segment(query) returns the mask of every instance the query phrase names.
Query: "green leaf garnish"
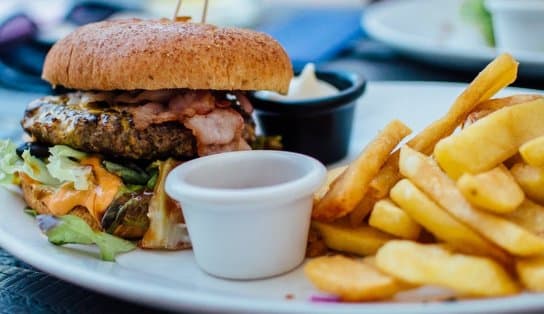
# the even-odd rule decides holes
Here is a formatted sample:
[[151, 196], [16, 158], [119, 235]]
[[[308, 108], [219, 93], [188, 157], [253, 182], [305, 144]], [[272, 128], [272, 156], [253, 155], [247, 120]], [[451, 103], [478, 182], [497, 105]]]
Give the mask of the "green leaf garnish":
[[75, 244], [95, 244], [98, 246], [102, 260], [109, 261], [115, 261], [115, 257], [119, 254], [133, 250], [136, 246], [131, 242], [103, 232], [95, 231], [82, 219], [73, 215], [67, 215], [60, 217], [56, 217], [49, 215], [39, 215], [37, 217], [39, 226], [47, 236], [49, 241], [56, 245], [60, 245], [72, 243]]

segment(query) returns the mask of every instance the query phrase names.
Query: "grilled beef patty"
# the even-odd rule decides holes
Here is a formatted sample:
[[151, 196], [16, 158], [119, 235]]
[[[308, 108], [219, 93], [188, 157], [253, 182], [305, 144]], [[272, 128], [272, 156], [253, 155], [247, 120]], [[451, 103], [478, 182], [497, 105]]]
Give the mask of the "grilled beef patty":
[[[67, 97], [61, 96], [50, 96], [36, 100], [27, 107], [24, 117], [21, 123], [24, 130], [32, 136], [39, 142], [50, 145], [67, 145], [79, 150], [121, 158], [156, 160], [170, 157], [182, 160], [197, 157], [196, 141], [191, 131], [178, 122], [167, 122], [153, 125], [141, 130], [136, 129], [131, 115], [126, 112], [116, 110], [103, 103], [97, 103], [82, 105], [69, 105]], [[253, 137], [253, 128], [252, 123], [246, 123], [244, 137]]]

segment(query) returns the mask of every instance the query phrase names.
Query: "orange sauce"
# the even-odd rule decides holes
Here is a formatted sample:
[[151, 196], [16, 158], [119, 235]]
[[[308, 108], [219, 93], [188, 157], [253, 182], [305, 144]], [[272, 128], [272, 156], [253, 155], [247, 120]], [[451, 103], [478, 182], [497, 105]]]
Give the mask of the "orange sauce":
[[71, 211], [75, 206], [82, 206], [88, 209], [91, 215], [98, 220], [100, 220], [104, 212], [111, 203], [118, 192], [122, 184], [121, 179], [117, 176], [110, 173], [102, 167], [100, 158], [95, 157], [88, 157], [81, 161], [81, 164], [91, 166], [94, 177], [94, 181], [88, 190], [81, 191], [73, 189], [73, 183], [65, 183], [54, 193], [46, 197], [43, 201], [46, 203], [52, 214], [57, 215], [64, 215]]

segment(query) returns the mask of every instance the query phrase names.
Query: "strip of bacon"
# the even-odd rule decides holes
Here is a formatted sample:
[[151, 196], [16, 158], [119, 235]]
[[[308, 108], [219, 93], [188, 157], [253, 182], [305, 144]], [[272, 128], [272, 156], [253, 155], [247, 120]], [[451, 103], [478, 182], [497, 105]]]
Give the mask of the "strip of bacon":
[[151, 124], [155, 124], [178, 120], [178, 116], [171, 112], [167, 111], [163, 105], [159, 103], [150, 102], [142, 106], [130, 106], [122, 107], [132, 115], [135, 127], [138, 130], [142, 130], [146, 128]]
[[198, 152], [199, 156], [205, 156], [224, 152], [237, 151], [247, 150], [251, 150], [250, 145], [242, 138], [238, 138], [227, 144], [221, 144], [199, 145], [198, 148]]
[[208, 91], [190, 91], [183, 93], [179, 94], [172, 98], [168, 103], [168, 110], [176, 114], [180, 119], [181, 123], [185, 117], [191, 117], [196, 114], [203, 115], [208, 113], [215, 109], [215, 99], [212, 94]]
[[[202, 156], [220, 152], [234, 150], [231, 148], [241, 149], [245, 149], [249, 147], [241, 137], [244, 124], [243, 119], [239, 113], [232, 109], [216, 109], [206, 115], [196, 115], [186, 120], [184, 124], [188, 129], [191, 129], [197, 141], [198, 154]], [[240, 140], [244, 142], [242, 144]]]
[[206, 114], [214, 110], [215, 99], [211, 93], [203, 91], [192, 91], [176, 95], [168, 103], [168, 107], [156, 102], [150, 102], [144, 105], [138, 106], [133, 106], [129, 105], [120, 107], [120, 108], [129, 112], [133, 117], [136, 129], [141, 130], [146, 128], [152, 124], [157, 124], [174, 121], [184, 122], [186, 118], [192, 117], [197, 114], [201, 115]]

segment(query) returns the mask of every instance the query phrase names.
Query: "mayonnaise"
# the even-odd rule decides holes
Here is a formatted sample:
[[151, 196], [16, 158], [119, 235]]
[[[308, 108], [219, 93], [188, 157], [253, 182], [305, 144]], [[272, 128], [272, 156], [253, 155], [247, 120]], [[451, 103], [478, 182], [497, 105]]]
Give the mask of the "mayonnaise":
[[332, 85], [324, 81], [318, 79], [315, 74], [315, 65], [312, 63], [307, 63], [299, 76], [293, 78], [290, 83], [289, 91], [287, 95], [283, 95], [273, 92], [259, 92], [258, 95], [263, 98], [274, 100], [300, 100], [325, 97], [333, 95], [338, 93], [338, 89]]

